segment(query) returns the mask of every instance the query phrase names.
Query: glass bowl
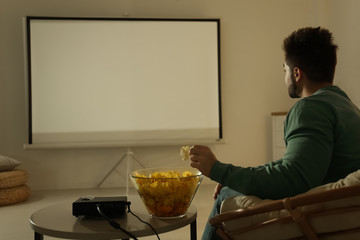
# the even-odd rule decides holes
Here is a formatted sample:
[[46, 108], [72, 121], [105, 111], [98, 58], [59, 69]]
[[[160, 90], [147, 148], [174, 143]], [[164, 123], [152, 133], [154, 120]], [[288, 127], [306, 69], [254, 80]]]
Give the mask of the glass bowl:
[[189, 168], [150, 168], [131, 172], [129, 175], [135, 187], [147, 210], [152, 217], [169, 218], [175, 218], [184, 216], [194, 197], [203, 178], [202, 174], [197, 169]]

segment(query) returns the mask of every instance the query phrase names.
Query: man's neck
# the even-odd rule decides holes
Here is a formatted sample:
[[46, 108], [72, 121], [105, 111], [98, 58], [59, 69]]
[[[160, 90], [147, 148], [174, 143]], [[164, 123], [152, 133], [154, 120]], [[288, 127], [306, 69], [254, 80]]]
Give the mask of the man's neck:
[[301, 98], [307, 97], [312, 95], [320, 89], [325, 87], [332, 86], [333, 86], [333, 83], [329, 83], [328, 82], [324, 83], [315, 83], [306, 84], [303, 88], [301, 95]]

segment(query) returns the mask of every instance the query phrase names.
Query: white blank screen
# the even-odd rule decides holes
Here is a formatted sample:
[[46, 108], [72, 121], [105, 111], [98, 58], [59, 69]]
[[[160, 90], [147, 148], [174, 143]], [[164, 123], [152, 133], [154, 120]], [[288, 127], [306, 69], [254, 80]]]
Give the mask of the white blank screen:
[[192, 139], [219, 139], [220, 126], [218, 32], [218, 21], [150, 21], [71, 19], [30, 19], [28, 23], [29, 50], [31, 97], [31, 140], [33, 144], [103, 142], [114, 141], [134, 144], [140, 142], [166, 141]]

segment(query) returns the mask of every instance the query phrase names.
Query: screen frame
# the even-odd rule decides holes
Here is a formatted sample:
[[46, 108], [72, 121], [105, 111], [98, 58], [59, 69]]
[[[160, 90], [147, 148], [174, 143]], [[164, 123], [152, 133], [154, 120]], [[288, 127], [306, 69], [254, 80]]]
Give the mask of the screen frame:
[[[128, 146], [171, 145], [177, 145], [187, 143], [191, 143], [192, 140], [194, 144], [201, 143], [215, 143], [223, 141], [222, 103], [221, 98], [221, 61], [220, 38], [220, 19], [216, 18], [131, 18], [97, 17], [58, 17], [36, 16], [27, 16], [25, 19], [25, 37], [26, 44], [25, 50], [26, 58], [25, 56], [26, 76], [26, 92], [27, 108], [26, 112], [28, 132], [27, 143], [23, 145], [25, 149], [36, 148], [66, 148], [103, 147]], [[208, 21], [217, 23], [217, 42], [218, 86], [218, 95], [219, 139], [196, 139], [194, 140], [190, 139], [168, 142], [159, 141], [145, 142], [128, 142], [128, 143], [109, 141], [111, 142], [93, 143], [81, 143], [73, 144], [75, 143], [67, 144], [65, 143], [41, 144], [33, 142], [32, 129], [33, 122], [32, 117], [32, 77], [31, 54], [31, 20], [78, 20], [82, 21], [86, 20], [99, 21], [169, 21], [206, 22]]]

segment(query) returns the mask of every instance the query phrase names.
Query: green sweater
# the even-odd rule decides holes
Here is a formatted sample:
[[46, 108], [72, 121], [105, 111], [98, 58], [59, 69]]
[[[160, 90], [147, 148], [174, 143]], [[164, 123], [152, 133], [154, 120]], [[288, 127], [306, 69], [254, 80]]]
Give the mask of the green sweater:
[[283, 158], [257, 167], [239, 167], [217, 161], [211, 169], [210, 178], [215, 181], [232, 189], [247, 195], [255, 195], [261, 198], [278, 199], [298, 194], [320, 185], [336, 181], [355, 171], [360, 169], [360, 111], [342, 90], [336, 86], [329, 86], [321, 89], [311, 96], [299, 100], [288, 113], [284, 127], [284, 138], [287, 148]]

